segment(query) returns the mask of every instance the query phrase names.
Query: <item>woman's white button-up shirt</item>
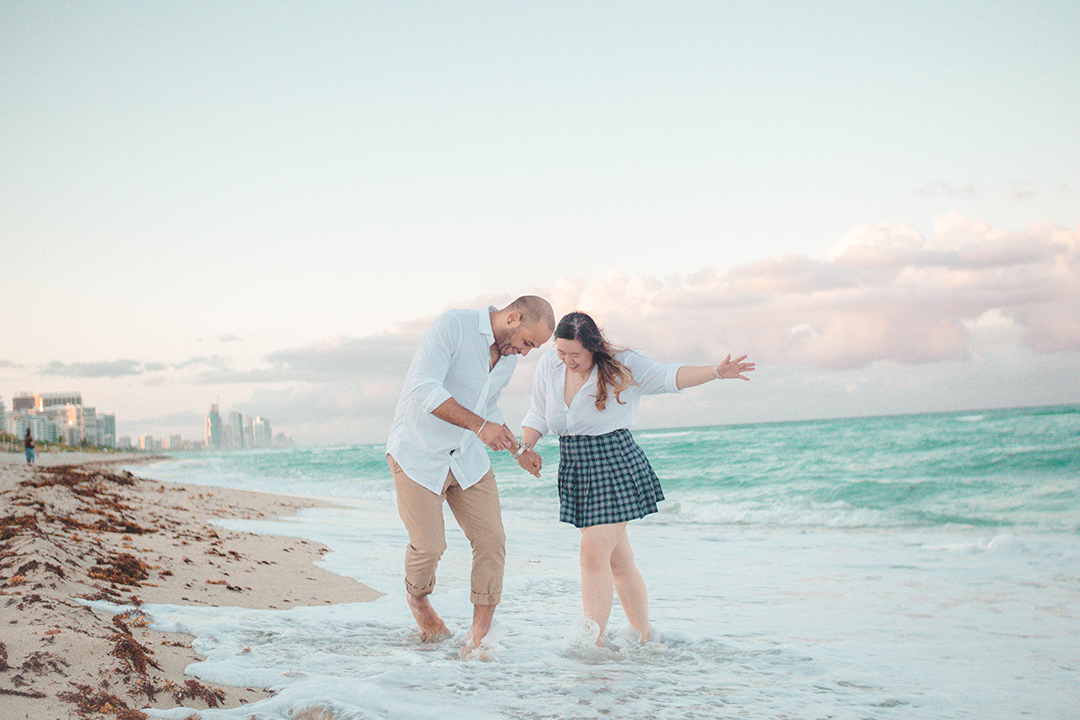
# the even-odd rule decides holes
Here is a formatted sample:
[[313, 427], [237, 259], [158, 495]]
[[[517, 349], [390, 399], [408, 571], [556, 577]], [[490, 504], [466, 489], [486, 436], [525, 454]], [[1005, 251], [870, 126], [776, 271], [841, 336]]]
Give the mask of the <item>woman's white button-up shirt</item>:
[[639, 401], [643, 395], [679, 392], [676, 382], [676, 375], [682, 364], [661, 364], [631, 350], [620, 352], [616, 358], [630, 369], [635, 382], [620, 394], [622, 404], [616, 402], [613, 389], [609, 389], [605, 410], [600, 412], [595, 405], [597, 386], [597, 367], [593, 367], [587, 381], [568, 407], [564, 401], [566, 372], [566, 365], [559, 358], [556, 350], [551, 350], [540, 359], [535, 373], [531, 406], [522, 424], [543, 434], [568, 435], [603, 435], [618, 429], [629, 429], [634, 425]]

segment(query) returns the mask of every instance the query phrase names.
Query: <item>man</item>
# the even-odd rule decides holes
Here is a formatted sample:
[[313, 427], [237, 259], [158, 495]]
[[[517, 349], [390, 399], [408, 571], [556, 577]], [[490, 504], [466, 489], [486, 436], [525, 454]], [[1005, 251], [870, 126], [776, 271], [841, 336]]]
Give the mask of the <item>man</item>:
[[387, 459], [395, 481], [399, 512], [410, 537], [406, 557], [406, 597], [424, 641], [436, 641], [452, 634], [428, 600], [435, 584], [435, 569], [446, 547], [442, 507], [445, 499], [473, 548], [471, 584], [474, 611], [472, 627], [465, 640], [465, 649], [478, 645], [489, 630], [496, 604], [500, 603], [505, 555], [505, 538], [494, 474], [485, 447], [497, 451], [518, 449], [518, 439], [505, 425], [497, 403], [517, 364], [516, 355], [525, 355], [551, 338], [555, 323], [551, 304], [537, 296], [522, 296], [501, 310], [451, 310], [437, 317], [425, 333], [409, 368], [387, 443]]

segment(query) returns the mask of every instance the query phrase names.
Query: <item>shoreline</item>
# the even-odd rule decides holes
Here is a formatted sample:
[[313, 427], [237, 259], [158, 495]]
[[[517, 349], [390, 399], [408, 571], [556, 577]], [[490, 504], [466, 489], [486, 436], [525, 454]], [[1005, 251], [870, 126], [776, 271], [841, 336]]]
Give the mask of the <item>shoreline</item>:
[[[28, 466], [22, 453], [0, 453], [0, 696], [8, 718], [45, 719], [64, 717], [133, 719], [145, 717], [140, 708], [232, 708], [253, 702], [273, 694], [263, 688], [235, 688], [202, 683], [182, 674], [187, 665], [202, 658], [191, 648], [191, 636], [150, 630], [137, 607], [147, 603], [276, 609], [374, 600], [381, 594], [357, 581], [324, 570], [314, 564], [328, 549], [308, 540], [234, 532], [211, 524], [213, 519], [286, 517], [305, 507], [326, 506], [321, 501], [238, 490], [174, 484], [140, 478], [121, 468], [158, 458], [92, 453], [41, 453], [35, 466]], [[117, 616], [92, 610], [78, 599], [105, 600], [137, 609]]]

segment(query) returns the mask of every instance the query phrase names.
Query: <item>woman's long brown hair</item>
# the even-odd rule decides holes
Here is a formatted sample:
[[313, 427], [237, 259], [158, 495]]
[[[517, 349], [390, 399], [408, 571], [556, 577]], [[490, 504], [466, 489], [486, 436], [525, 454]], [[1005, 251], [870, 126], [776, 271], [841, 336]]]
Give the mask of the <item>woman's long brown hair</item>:
[[593, 319], [584, 312], [574, 311], [564, 316], [559, 322], [553, 335], [557, 338], [578, 341], [587, 350], [593, 354], [593, 362], [597, 369], [597, 390], [595, 404], [598, 410], [604, 411], [609, 393], [609, 389], [613, 389], [616, 402], [624, 404], [619, 395], [634, 382], [631, 370], [615, 358], [616, 348], [604, 338], [601, 331]]

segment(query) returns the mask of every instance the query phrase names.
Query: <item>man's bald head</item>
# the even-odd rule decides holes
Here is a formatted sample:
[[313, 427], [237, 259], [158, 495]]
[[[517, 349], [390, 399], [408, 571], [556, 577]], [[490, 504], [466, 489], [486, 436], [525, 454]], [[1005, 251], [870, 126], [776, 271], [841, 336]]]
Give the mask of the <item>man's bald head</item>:
[[520, 314], [523, 322], [528, 325], [542, 324], [554, 331], [555, 321], [553, 310], [549, 302], [542, 297], [531, 295], [526, 295], [518, 298], [505, 308], [503, 312], [516, 312]]
[[554, 314], [550, 304], [544, 298], [528, 295], [520, 297], [506, 307], [491, 314], [492, 326], [495, 336], [495, 343], [500, 355], [526, 355], [533, 349], [547, 342], [553, 333], [555, 325]]

